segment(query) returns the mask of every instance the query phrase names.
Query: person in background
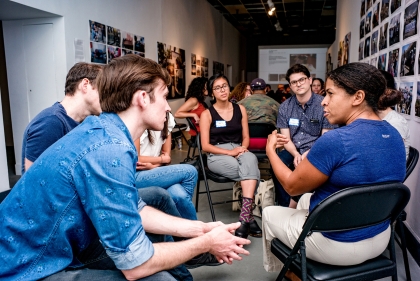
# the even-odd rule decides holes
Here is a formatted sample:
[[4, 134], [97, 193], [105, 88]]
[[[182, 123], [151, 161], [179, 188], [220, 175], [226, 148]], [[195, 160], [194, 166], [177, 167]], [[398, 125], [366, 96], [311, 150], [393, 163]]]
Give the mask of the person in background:
[[[409, 154], [410, 140], [410, 132], [407, 120], [397, 112], [391, 108], [400, 102], [402, 98], [402, 93], [399, 91], [387, 91], [379, 98], [378, 111], [378, 115], [381, 119], [386, 121], [392, 125], [400, 134], [404, 142], [406, 153], [406, 160]], [[381, 70], [382, 75], [386, 78], [387, 86], [390, 89], [396, 90], [394, 78], [391, 74], [385, 71]]]
[[208, 86], [209, 91], [214, 95], [216, 101], [212, 107], [203, 112], [200, 120], [202, 149], [209, 153], [207, 160], [208, 167], [212, 172], [241, 183], [243, 194], [241, 212], [239, 218], [241, 225], [235, 232], [236, 236], [245, 238], [249, 235], [256, 237], [261, 237], [262, 232], [254, 218], [252, 212], [252, 208], [254, 200], [254, 194], [257, 187], [260, 176], [258, 165], [258, 161], [255, 155], [248, 151], [249, 139], [248, 120], [245, 108], [241, 105], [229, 102], [229, 82], [226, 76], [222, 74], [216, 74], [209, 79]]
[[284, 90], [285, 92], [284, 85], [282, 84], [278, 84], [278, 86], [276, 92], [272, 91], [270, 86], [270, 90], [267, 94], [267, 96], [273, 99], [278, 103], [281, 104], [282, 100], [282, 98], [284, 95]]
[[[175, 118], [193, 118], [196, 126], [197, 130], [200, 131], [199, 124], [200, 117], [202, 113], [207, 107], [205, 102], [205, 98], [208, 94], [206, 83], [208, 82], [207, 78], [201, 77], [197, 77], [192, 80], [189, 86], [185, 98], [185, 103], [178, 109], [174, 115]], [[196, 136], [195, 130], [188, 130], [189, 133], [193, 143]]]
[[251, 88], [250, 84], [246, 82], [239, 82], [241, 83], [237, 84], [230, 94], [229, 97], [229, 101], [233, 103], [237, 103], [242, 100], [252, 95], [253, 94]]
[[266, 84], [265, 93], [266, 91], [267, 96], [274, 95], [274, 91], [271, 89], [271, 85], [270, 84]]
[[313, 93], [323, 96], [325, 96], [324, 81], [320, 78], [313, 78], [311, 88]]
[[[276, 237], [292, 249], [300, 234], [307, 216], [323, 199], [347, 187], [388, 182], [403, 182], [405, 175], [405, 153], [403, 141], [395, 128], [380, 119], [377, 114], [379, 100], [382, 94], [396, 91], [386, 87], [386, 81], [377, 68], [364, 63], [351, 63], [336, 69], [328, 74], [326, 84], [326, 96], [322, 101], [323, 111], [329, 123], [344, 126], [326, 133], [318, 138], [307, 155], [292, 172], [277, 156], [276, 149], [290, 142], [288, 137], [274, 132], [268, 137], [266, 151], [276, 176], [286, 191], [291, 195], [304, 194], [299, 201], [297, 209], [277, 206], [266, 207], [263, 211], [263, 234], [264, 268], [268, 271], [280, 271], [283, 265], [270, 251], [271, 240]], [[335, 232], [315, 232], [306, 238], [306, 254], [309, 259], [323, 263], [342, 266], [356, 265], [380, 255], [387, 247], [390, 237], [390, 220], [377, 225], [354, 230]], [[301, 93], [299, 87], [308, 82], [306, 77], [298, 84], [294, 83], [298, 77], [289, 76], [297, 96]], [[298, 277], [290, 271], [285, 275], [293, 281]]]

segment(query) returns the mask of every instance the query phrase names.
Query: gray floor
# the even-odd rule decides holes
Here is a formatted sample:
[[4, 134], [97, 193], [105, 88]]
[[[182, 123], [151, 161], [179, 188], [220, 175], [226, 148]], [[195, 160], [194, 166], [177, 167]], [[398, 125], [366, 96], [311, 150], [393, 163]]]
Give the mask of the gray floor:
[[[279, 272], [269, 273], [264, 270], [262, 263], [262, 243], [261, 238], [257, 238], [249, 237], [252, 243], [246, 247], [250, 254], [249, 256], [244, 256], [242, 261], [236, 261], [231, 265], [223, 265], [215, 267], [202, 267], [190, 270], [195, 280], [217, 281], [226, 280], [234, 281], [237, 280], [275, 280]], [[231, 211], [231, 204], [223, 204], [214, 206], [215, 210], [216, 219], [226, 223], [230, 223], [238, 221], [239, 212], [235, 212]], [[211, 221], [211, 217], [206, 194], [201, 194], [199, 200], [198, 215], [198, 219], [205, 222]], [[182, 150], [173, 149], [172, 153], [172, 163], [178, 163], [185, 158], [188, 147], [184, 142]], [[397, 244], [398, 276], [398, 280], [406, 280], [403, 261], [401, 252]], [[412, 280], [420, 280], [420, 269], [417, 264], [410, 256], [409, 258]], [[220, 200], [229, 200], [232, 196], [232, 192], [220, 192], [211, 194], [213, 199]], [[216, 184], [210, 181], [210, 189], [220, 189], [232, 186], [232, 184]], [[204, 190], [204, 184], [202, 181], [199, 189]], [[258, 223], [261, 225], [261, 220], [257, 218]], [[391, 278], [384, 278], [383, 280], [391, 280]]]

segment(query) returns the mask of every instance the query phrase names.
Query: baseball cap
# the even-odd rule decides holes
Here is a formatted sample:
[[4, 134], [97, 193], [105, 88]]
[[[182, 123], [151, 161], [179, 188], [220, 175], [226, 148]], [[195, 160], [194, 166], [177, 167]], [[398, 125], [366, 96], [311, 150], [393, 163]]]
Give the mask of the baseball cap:
[[260, 78], [257, 78], [253, 80], [250, 85], [252, 90], [264, 90], [266, 88], [266, 84], [264, 80]]

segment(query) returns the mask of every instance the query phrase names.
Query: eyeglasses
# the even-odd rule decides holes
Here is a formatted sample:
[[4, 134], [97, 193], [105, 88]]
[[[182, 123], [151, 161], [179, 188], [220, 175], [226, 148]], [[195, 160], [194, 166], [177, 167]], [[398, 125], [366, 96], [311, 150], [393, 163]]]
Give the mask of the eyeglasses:
[[222, 86], [218, 86], [214, 88], [213, 89], [214, 92], [221, 92], [222, 88], [224, 91], [229, 87], [228, 84], [223, 84]]
[[293, 86], [297, 86], [299, 82], [299, 85], [305, 82], [307, 80], [305, 79], [309, 79], [307, 77], [303, 77], [298, 80], [292, 81], [289, 83]]

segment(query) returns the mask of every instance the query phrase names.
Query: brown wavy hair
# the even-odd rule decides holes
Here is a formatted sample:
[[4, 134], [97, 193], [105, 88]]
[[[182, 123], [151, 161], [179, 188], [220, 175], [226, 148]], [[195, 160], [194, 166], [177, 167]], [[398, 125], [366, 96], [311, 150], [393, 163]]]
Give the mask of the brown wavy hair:
[[230, 94], [229, 99], [230, 100], [233, 98], [235, 98], [237, 102], [238, 102], [246, 97], [245, 96], [247, 86], [250, 86], [250, 84], [246, 82], [242, 82], [238, 84], [237, 84], [233, 90]]

